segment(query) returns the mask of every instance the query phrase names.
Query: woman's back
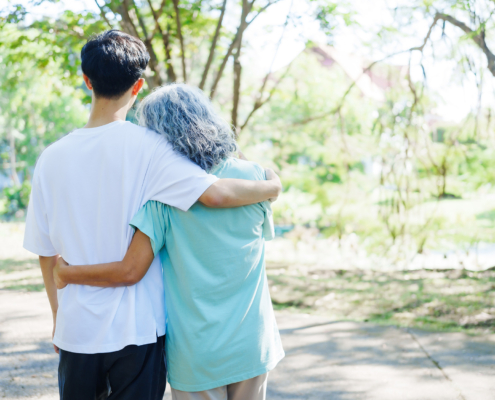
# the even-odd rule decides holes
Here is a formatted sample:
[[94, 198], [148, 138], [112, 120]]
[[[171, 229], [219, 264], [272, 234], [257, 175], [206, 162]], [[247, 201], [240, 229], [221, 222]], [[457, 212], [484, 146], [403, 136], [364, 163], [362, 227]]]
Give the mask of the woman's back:
[[[273, 239], [273, 224], [269, 203], [230, 209], [211, 209], [197, 203], [187, 212], [155, 202], [149, 202], [133, 220], [133, 224], [150, 237], [155, 253], [164, 245], [160, 253], [164, 271], [165, 294], [168, 312], [167, 337], [167, 357], [170, 383], [173, 388], [184, 391], [201, 391], [252, 378], [271, 370], [284, 355], [270, 300], [264, 262], [264, 241]], [[211, 172], [221, 178], [232, 178], [256, 180], [265, 180], [264, 170], [255, 163], [230, 158]]]

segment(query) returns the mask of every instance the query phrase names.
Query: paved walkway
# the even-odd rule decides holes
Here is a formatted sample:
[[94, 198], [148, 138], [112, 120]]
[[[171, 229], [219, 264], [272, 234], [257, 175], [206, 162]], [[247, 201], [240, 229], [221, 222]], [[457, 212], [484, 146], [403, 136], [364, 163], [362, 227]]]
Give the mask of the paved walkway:
[[[268, 399], [349, 400], [361, 399], [372, 400], [495, 400], [495, 336], [476, 338], [456, 333], [442, 334], [375, 326], [368, 324], [334, 321], [314, 316], [278, 313], [277, 317], [287, 356], [270, 375]], [[23, 293], [8, 291], [0, 291], [0, 399], [37, 399], [48, 400], [57, 399], [56, 375], [57, 359], [50, 343], [51, 317], [45, 293]], [[168, 392], [166, 399], [171, 400]]]

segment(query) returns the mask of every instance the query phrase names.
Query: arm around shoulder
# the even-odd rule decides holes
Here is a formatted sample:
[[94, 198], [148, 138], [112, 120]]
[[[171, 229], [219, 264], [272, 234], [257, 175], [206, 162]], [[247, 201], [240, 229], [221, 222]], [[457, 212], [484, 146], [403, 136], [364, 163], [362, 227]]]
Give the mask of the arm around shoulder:
[[268, 200], [273, 201], [278, 197], [282, 190], [282, 185], [280, 179], [274, 171], [267, 169], [266, 174], [267, 180], [261, 181], [257, 181], [238, 179], [221, 179], [211, 185], [203, 194], [199, 199], [202, 204], [208, 207], [215, 208], [231, 208], [254, 204]]

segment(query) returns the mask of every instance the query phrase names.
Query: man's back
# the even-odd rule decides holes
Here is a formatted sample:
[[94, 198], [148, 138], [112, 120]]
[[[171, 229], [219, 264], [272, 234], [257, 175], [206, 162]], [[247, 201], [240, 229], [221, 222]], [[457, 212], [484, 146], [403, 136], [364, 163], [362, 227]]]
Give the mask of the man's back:
[[72, 264], [90, 264], [120, 260], [124, 256], [132, 236], [132, 230], [126, 225], [140, 206], [142, 201], [144, 180], [153, 152], [161, 139], [157, 134], [132, 124], [119, 121], [99, 128], [77, 130], [52, 145], [44, 152], [39, 161], [40, 187], [45, 203], [51, 242], [56, 251]]
[[[125, 121], [118, 121], [97, 128], [76, 130], [48, 148], [39, 159], [33, 180], [33, 191], [27, 220], [25, 248], [43, 256], [59, 254], [71, 264], [89, 264], [122, 260], [134, 233], [128, 225], [132, 217], [147, 200], [154, 198], [186, 209], [191, 205], [179, 175], [190, 176], [196, 174], [196, 166], [173, 152], [171, 146], [158, 134]], [[58, 292], [59, 305], [54, 343], [63, 350], [80, 353], [98, 353], [116, 351], [130, 344], [144, 344], [153, 342], [165, 333], [163, 290], [159, 260], [155, 259], [144, 279], [135, 286], [116, 288], [100, 288], [70, 284]], [[178, 163], [179, 172], [172, 163]], [[197, 191], [192, 184], [191, 193]]]

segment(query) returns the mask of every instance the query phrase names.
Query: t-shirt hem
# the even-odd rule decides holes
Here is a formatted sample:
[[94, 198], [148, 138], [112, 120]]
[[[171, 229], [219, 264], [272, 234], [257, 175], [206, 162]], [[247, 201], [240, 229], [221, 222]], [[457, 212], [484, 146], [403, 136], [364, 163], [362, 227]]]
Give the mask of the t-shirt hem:
[[107, 353], [121, 350], [127, 346], [132, 345], [145, 345], [153, 343], [156, 343], [158, 337], [164, 336], [166, 333], [157, 331], [154, 335], [145, 336], [129, 338], [124, 339], [120, 342], [95, 346], [89, 345], [80, 345], [68, 343], [60, 340], [55, 336], [53, 342], [56, 346], [65, 351], [82, 354], [92, 354]]
[[269, 372], [274, 369], [277, 365], [285, 356], [285, 352], [282, 352], [265, 366], [256, 370], [233, 376], [233, 377], [226, 378], [206, 384], [196, 385], [192, 385], [182, 384], [171, 380], [169, 374], [168, 380], [170, 385], [173, 389], [178, 390], [185, 392], [198, 392], [212, 389], [247, 380]]
[[24, 243], [23, 244], [23, 248], [28, 251], [39, 256], [46, 257], [50, 257], [54, 256], [58, 254], [56, 250], [52, 249], [42, 249], [35, 246], [32, 246], [28, 244]]

